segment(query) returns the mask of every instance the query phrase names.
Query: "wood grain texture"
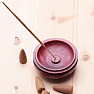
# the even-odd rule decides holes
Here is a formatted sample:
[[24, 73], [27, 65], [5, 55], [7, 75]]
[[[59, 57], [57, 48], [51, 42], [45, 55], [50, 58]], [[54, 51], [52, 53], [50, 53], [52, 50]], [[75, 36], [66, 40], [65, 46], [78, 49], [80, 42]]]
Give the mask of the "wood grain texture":
[[[34, 49], [38, 43], [33, 37], [15, 18], [3, 5], [0, 1], [0, 62], [0, 94], [38, 94], [36, 90], [35, 81], [35, 76], [39, 76], [44, 82], [46, 89], [52, 94], [60, 94], [58, 93], [52, 89], [52, 86], [58, 84], [69, 84], [74, 86], [73, 94], [93, 94], [94, 90], [93, 88], [94, 84], [94, 49], [93, 51], [94, 45], [94, 0], [3, 0], [22, 20], [41, 40], [42, 41], [49, 38], [63, 38], [68, 40], [72, 42], [77, 48], [79, 52], [79, 61], [75, 71], [72, 75], [63, 79], [57, 80], [50, 80], [45, 78], [38, 73], [34, 66], [33, 61], [33, 53]], [[22, 48], [25, 49], [27, 57], [27, 64], [23, 65], [19, 63], [19, 53]], [[14, 45], [15, 37], [19, 38], [20, 42], [18, 45]]]

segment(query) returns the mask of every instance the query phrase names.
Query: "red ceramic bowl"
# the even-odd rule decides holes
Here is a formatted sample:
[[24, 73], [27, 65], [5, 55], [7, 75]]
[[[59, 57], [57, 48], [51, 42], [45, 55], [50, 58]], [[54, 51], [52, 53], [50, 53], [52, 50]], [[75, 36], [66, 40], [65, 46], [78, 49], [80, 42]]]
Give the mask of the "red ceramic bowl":
[[56, 59], [56, 61], [54, 61], [54, 57], [53, 59], [52, 55], [50, 55], [48, 51], [39, 44], [35, 49], [33, 55], [33, 61], [36, 67], [40, 72], [42, 74], [46, 77], [53, 79], [56, 79], [64, 77], [72, 73], [73, 72], [78, 61], [78, 55], [77, 50], [73, 44], [66, 40], [58, 38], [52, 38], [54, 39], [50, 39], [43, 41], [43, 42], [48, 49], [55, 55]]

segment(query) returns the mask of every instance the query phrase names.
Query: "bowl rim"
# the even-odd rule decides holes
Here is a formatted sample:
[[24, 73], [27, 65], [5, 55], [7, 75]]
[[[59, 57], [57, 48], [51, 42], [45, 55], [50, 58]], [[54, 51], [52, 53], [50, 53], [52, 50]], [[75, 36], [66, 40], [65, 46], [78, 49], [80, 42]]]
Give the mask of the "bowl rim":
[[[53, 71], [53, 72], [56, 72], [57, 71], [65, 70], [70, 67], [74, 63], [76, 57], [78, 57], [78, 53], [76, 47], [72, 43], [67, 40], [61, 38], [50, 38], [50, 39], [47, 39], [43, 41], [44, 44], [48, 42], [51, 42], [51, 41], [59, 41], [59, 42], [64, 42], [65, 44], [69, 45], [73, 51], [73, 54], [74, 54], [72, 61], [70, 62], [71, 63], [64, 67], [59, 69], [50, 69], [50, 68], [48, 68], [42, 65], [42, 64], [39, 62], [38, 58], [36, 58], [39, 50], [43, 46], [40, 44], [37, 45], [33, 53], [33, 60], [35, 60], [36, 59], [36, 61], [33, 62], [38, 63], [39, 66], [41, 66], [41, 68], [43, 68], [44, 70], [47, 70], [47, 71]], [[37, 61], [37, 62], [36, 62]]]
[[68, 69], [59, 71], [50, 71], [45, 69], [38, 65], [40, 64], [34, 62], [38, 62], [34, 60], [36, 59], [33, 60], [33, 61], [38, 70], [41, 70], [43, 72], [52, 74], [56, 75], [57, 74], [63, 74], [64, 72], [64, 74], [69, 71], [73, 68], [75, 68], [76, 64], [77, 66], [78, 60], [78, 53], [77, 55], [74, 62], [73, 63]]

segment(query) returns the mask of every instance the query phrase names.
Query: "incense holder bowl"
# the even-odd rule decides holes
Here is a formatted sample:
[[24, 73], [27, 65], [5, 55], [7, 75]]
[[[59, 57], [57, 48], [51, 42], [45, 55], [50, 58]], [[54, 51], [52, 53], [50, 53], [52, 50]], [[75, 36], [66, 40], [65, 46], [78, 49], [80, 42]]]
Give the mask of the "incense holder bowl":
[[42, 48], [41, 44], [37, 45], [37, 46], [34, 51], [33, 54], [33, 61], [35, 66], [41, 74], [48, 78], [55, 79], [63, 78], [63, 77], [67, 76], [73, 72], [74, 71], [78, 61], [78, 53], [76, 47], [70, 42], [64, 39], [58, 38], [51, 38], [53, 39], [48, 39], [42, 42], [45, 44], [45, 45], [49, 50], [56, 58], [56, 60], [43, 46]]

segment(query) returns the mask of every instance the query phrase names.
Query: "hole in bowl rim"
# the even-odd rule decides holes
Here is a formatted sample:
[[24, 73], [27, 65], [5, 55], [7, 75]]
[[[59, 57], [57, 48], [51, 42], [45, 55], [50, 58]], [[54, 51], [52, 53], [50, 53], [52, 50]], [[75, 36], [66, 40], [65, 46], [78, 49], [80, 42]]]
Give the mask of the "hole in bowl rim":
[[[72, 61], [70, 62], [70, 64], [68, 64], [67, 66], [59, 69], [51, 69], [44, 66], [39, 62], [37, 55], [39, 50], [42, 46], [41, 44], [38, 44], [35, 49], [33, 53], [33, 60], [36, 58], [36, 60], [37, 62], [34, 63], [38, 63], [43, 68], [50, 71], [61, 71], [61, 70], [64, 70], [66, 69], [72, 65], [74, 61], [76, 56], [78, 57], [77, 53], [78, 55], [76, 47], [70, 42], [69, 41], [61, 38], [50, 38], [50, 39], [47, 39], [43, 41], [44, 44], [48, 43], [53, 41], [59, 41], [59, 42], [62, 42], [68, 45], [68, 46], [70, 46], [73, 51], [73, 54], [74, 54]], [[37, 57], [37, 58], [36, 57]]]

